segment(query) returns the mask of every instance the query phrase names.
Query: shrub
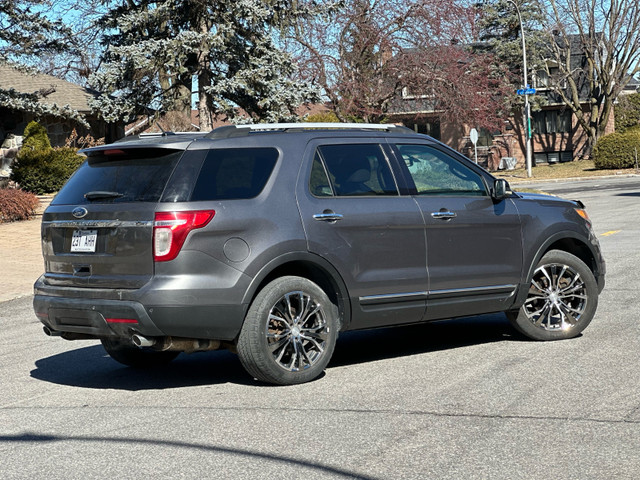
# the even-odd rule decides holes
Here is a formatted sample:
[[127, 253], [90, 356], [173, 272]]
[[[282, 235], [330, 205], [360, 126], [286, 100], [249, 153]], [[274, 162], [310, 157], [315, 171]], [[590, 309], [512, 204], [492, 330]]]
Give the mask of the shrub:
[[22, 189], [38, 194], [57, 192], [85, 159], [76, 153], [75, 149], [63, 147], [54, 149], [38, 150], [21, 150], [12, 167], [11, 179], [18, 183]]
[[34, 215], [39, 202], [38, 198], [34, 194], [17, 189], [0, 189], [0, 223], [28, 219]]
[[77, 154], [75, 149], [67, 147], [59, 148], [52, 148], [45, 128], [36, 122], [30, 122], [25, 129], [23, 144], [12, 166], [11, 180], [17, 182], [23, 190], [39, 194], [57, 192], [82, 162], [84, 158]]
[[596, 169], [617, 169], [634, 167], [636, 163], [636, 154], [640, 156], [640, 129], [636, 128], [625, 131], [625, 133], [613, 133], [600, 138], [593, 150], [593, 157]]
[[42, 150], [51, 149], [50, 141], [45, 127], [34, 121], [31, 121], [25, 129], [22, 147], [26, 150]]
[[317, 113], [309, 115], [304, 118], [304, 122], [332, 123], [336, 123], [341, 121], [337, 117], [334, 112], [328, 111]]
[[629, 129], [640, 125], [640, 92], [628, 95], [620, 95], [618, 98], [618, 103], [615, 108], [615, 114], [614, 118], [615, 124], [615, 132], [622, 133]]

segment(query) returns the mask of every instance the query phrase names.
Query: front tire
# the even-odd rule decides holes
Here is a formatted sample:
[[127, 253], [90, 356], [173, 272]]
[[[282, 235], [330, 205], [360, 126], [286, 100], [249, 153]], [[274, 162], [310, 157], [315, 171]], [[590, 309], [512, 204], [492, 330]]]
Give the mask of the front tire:
[[580, 259], [569, 253], [558, 250], [551, 250], [544, 255], [538, 264], [533, 275], [526, 300], [519, 310], [506, 313], [508, 318], [516, 330], [533, 340], [558, 340], [576, 337], [589, 325], [596, 311], [598, 300], [598, 288], [593, 273]]
[[104, 348], [111, 358], [124, 365], [136, 368], [150, 368], [167, 364], [176, 358], [180, 352], [170, 351], [155, 351], [151, 349], [142, 349], [134, 345], [131, 341], [125, 340], [106, 338], [100, 339]]
[[336, 307], [320, 287], [306, 278], [290, 276], [285, 276], [274, 280], [263, 288], [256, 297], [248, 312], [237, 343], [238, 354], [242, 364], [249, 374], [260, 381], [281, 385], [289, 385], [307, 382], [316, 378], [323, 372], [333, 353], [338, 335], [338, 313]]

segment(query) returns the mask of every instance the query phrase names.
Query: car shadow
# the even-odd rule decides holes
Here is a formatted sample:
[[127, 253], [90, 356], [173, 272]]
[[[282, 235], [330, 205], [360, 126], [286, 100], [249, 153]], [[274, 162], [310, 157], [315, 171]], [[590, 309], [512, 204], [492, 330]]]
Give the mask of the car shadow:
[[199, 352], [192, 354], [181, 354], [171, 363], [156, 368], [138, 369], [125, 366], [110, 358], [100, 344], [65, 352], [38, 360], [35, 364], [36, 368], [31, 371], [31, 377], [56, 384], [86, 388], [136, 391], [147, 390], [159, 390], [183, 387], [211, 385], [228, 383], [243, 384], [255, 384], [254, 380], [247, 375], [236, 356], [228, 351]]
[[[183, 387], [213, 385], [229, 383], [257, 386], [262, 384], [253, 379], [245, 372], [236, 355], [228, 351], [201, 352], [194, 354], [181, 354], [171, 363], [161, 367], [141, 370], [124, 366], [111, 359], [99, 344], [68, 351], [36, 361], [35, 368], [30, 372], [33, 378], [52, 383], [83, 388], [124, 390], [128, 391], [159, 390]], [[523, 340], [511, 327], [502, 313], [469, 318], [434, 322], [416, 325], [344, 333], [340, 337], [334, 354], [328, 368], [343, 366], [495, 342]]]
[[513, 329], [504, 314], [491, 314], [398, 327], [341, 333], [329, 368], [334, 367], [433, 352], [502, 341], [521, 341], [526, 339]]

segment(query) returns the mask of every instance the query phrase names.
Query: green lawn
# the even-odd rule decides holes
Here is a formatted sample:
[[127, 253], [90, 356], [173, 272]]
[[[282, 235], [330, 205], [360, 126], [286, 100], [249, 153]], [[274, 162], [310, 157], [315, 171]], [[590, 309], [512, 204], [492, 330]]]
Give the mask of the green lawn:
[[[532, 167], [532, 177], [530, 180], [560, 179], [582, 177], [592, 177], [610, 175], [637, 174], [640, 173], [635, 168], [625, 169], [603, 170], [595, 170], [593, 161], [589, 160], [575, 160], [577, 161], [548, 165], [541, 165]], [[528, 180], [526, 169], [515, 169], [517, 170], [493, 172], [495, 176], [502, 177], [511, 182], [519, 182]]]

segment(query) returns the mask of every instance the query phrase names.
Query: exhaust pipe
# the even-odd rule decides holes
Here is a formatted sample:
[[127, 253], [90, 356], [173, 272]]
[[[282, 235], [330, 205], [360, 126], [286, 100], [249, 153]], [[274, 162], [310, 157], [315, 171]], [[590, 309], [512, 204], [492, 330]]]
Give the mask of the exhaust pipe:
[[75, 340], [84, 340], [96, 339], [100, 338], [91, 334], [78, 333], [72, 332], [63, 332], [54, 330], [44, 325], [43, 330], [46, 335], [52, 337], [60, 337], [66, 340], [72, 341]]
[[131, 338], [133, 344], [140, 348], [148, 347], [152, 347], [156, 350], [161, 351], [178, 351], [187, 353], [191, 353], [201, 351], [207, 351], [221, 349], [221, 342], [217, 340], [203, 339], [179, 338], [172, 337], [156, 338], [148, 338], [138, 334], [134, 334]]
[[57, 331], [53, 330], [46, 326], [44, 326], [43, 329], [44, 333], [48, 336], [52, 337], [57, 336], [62, 336], [62, 332]]
[[134, 334], [131, 338], [132, 341], [136, 346], [140, 348], [147, 347], [151, 347], [155, 345], [156, 344], [156, 340], [154, 339], [150, 339], [138, 334]]
[[221, 346], [221, 342], [217, 340], [203, 339], [176, 338], [170, 337], [166, 337], [163, 342], [162, 346], [160, 348], [164, 351], [181, 351], [187, 353], [192, 353], [202, 351], [218, 350]]

